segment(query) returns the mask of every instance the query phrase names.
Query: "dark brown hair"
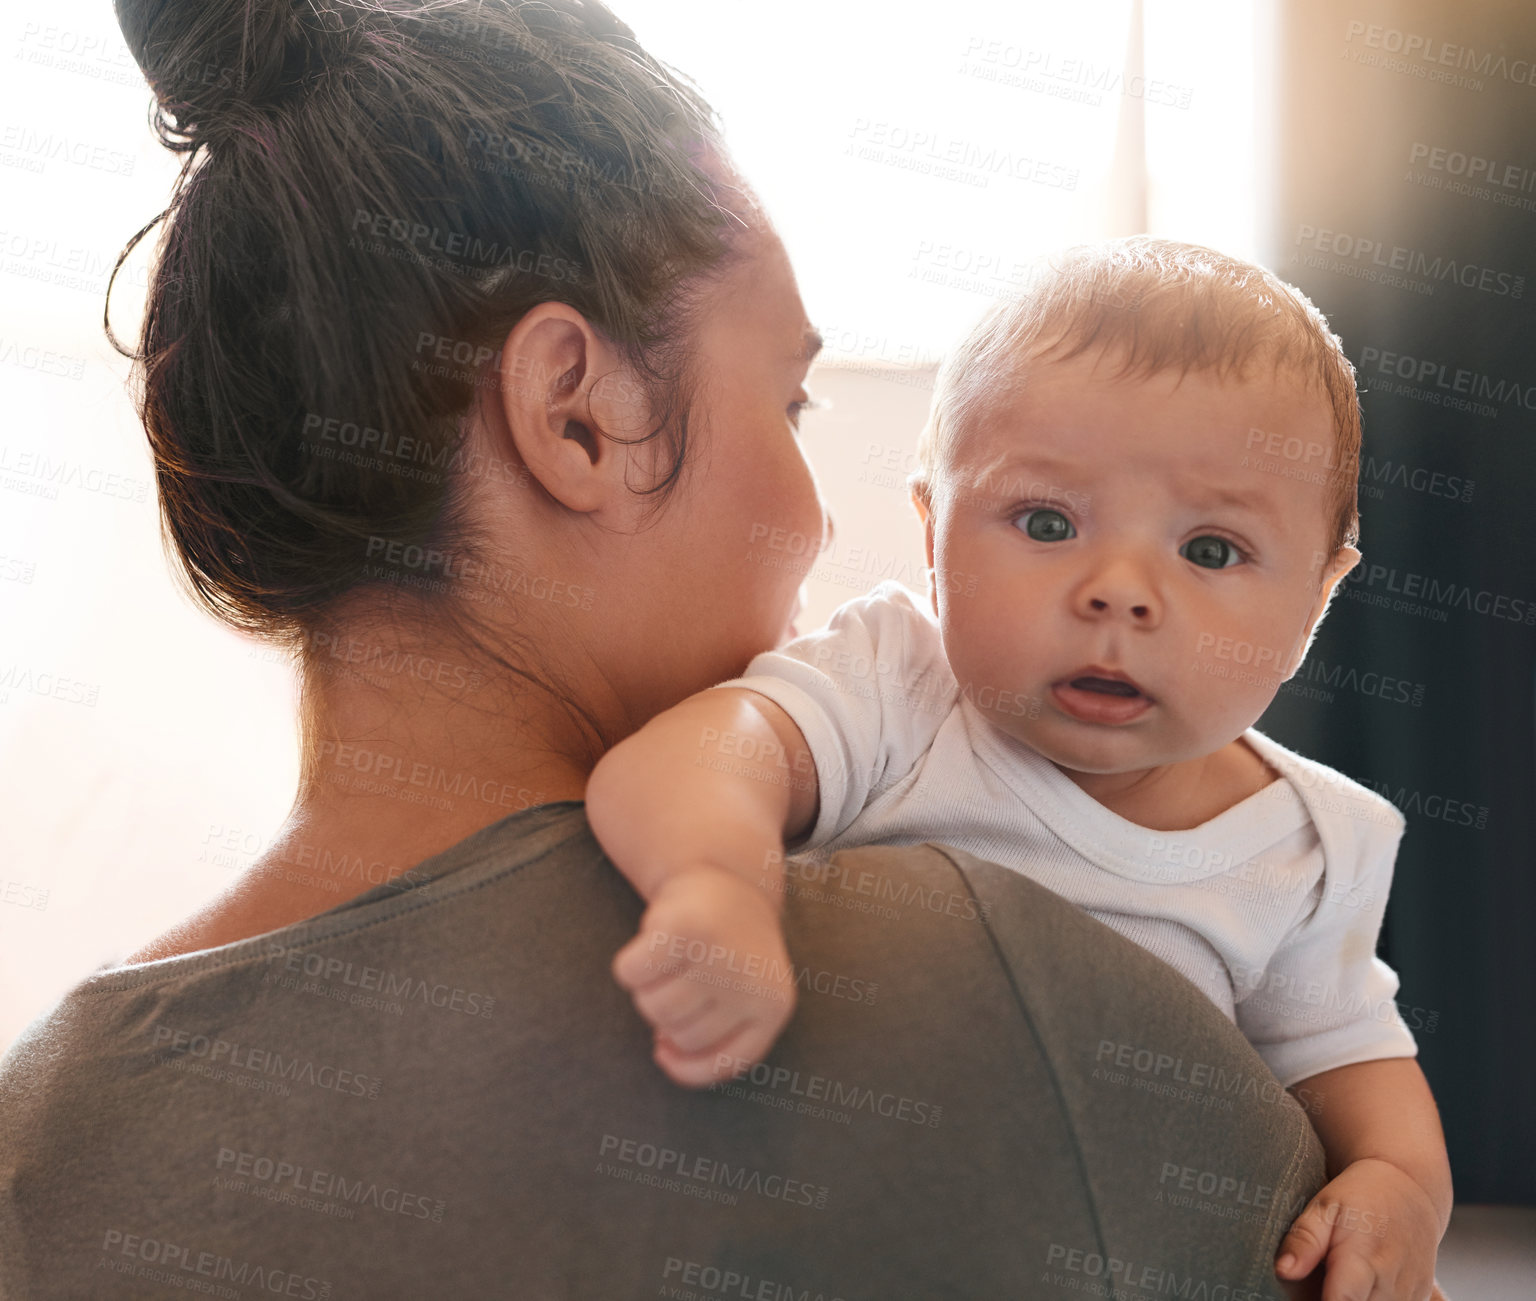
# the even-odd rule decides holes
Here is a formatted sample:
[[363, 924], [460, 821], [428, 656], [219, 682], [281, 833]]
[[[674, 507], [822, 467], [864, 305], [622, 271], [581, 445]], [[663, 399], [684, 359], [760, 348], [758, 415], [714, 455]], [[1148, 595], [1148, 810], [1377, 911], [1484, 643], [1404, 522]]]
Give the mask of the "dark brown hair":
[[122, 33], [157, 95], [153, 126], [165, 147], [188, 154], [168, 207], [133, 237], [117, 266], [160, 221], [165, 223], [138, 349], [118, 349], [134, 360], [140, 412], [153, 449], [165, 539], [195, 599], [225, 622], [301, 651], [339, 597], [377, 581], [382, 540], [440, 556], [472, 550], [457, 491], [467, 473], [461, 420], [509, 328], [536, 304], [555, 299], [578, 309], [644, 380], [653, 438], [665, 436], [672, 467], [646, 490], [665, 503], [687, 457], [689, 311], [701, 280], [724, 266], [735, 244], [712, 161], [725, 158], [713, 112], [689, 84], [638, 46], [631, 31], [595, 0], [116, 0]]

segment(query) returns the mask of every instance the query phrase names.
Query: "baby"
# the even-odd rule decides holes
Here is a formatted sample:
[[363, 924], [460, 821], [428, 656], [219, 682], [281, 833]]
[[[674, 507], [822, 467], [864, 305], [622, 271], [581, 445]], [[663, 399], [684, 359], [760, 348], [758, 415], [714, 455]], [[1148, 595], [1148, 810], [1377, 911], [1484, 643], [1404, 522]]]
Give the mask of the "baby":
[[753, 659], [745, 676], [687, 699], [612, 749], [591, 774], [586, 805], [594, 835], [649, 903], [639, 935], [616, 956], [613, 970], [655, 1032], [655, 1060], [675, 1081], [699, 1087], [740, 1073], [765, 1055], [793, 1010], [797, 979], [780, 931], [780, 896], [801, 878], [827, 880], [801, 856], [866, 844], [946, 843], [1029, 875], [1176, 967], [1233, 1019], [1283, 1084], [1305, 1099], [1327, 1153], [1330, 1182], [1296, 1220], [1280, 1249], [1279, 1276], [1299, 1280], [1327, 1259], [1325, 1298], [1428, 1298], [1452, 1192], [1436, 1109], [1393, 999], [1398, 979], [1374, 953], [1404, 819], [1384, 798], [1267, 738], [1251, 727], [1301, 662], [1338, 583], [1359, 559], [1356, 486], [1361, 427], [1352, 367], [1315, 306], [1264, 269], [1197, 246], [1140, 237], [1067, 251], [1018, 296], [993, 308], [941, 368], [910, 485], [925, 531], [930, 580], [926, 600], [891, 581], [837, 609], [827, 627]]

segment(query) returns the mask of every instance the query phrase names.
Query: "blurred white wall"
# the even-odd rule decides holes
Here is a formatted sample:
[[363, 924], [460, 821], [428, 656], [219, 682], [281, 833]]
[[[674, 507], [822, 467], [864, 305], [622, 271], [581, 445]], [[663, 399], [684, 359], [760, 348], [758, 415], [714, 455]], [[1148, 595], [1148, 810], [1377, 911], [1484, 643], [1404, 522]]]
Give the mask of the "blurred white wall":
[[[0, 788], [0, 1048], [89, 968], [140, 945], [225, 886], [257, 854], [285, 815], [297, 770], [290, 676], [271, 656], [201, 616], [172, 588], [160, 549], [147, 449], [125, 389], [126, 368], [100, 330], [105, 281], [120, 248], [161, 207], [177, 165], [148, 131], [149, 93], [118, 35], [109, 0], [8, 5], [0, 24], [0, 314]], [[805, 416], [806, 445], [837, 523], [837, 543], [812, 572], [804, 627], [887, 576], [923, 587], [921, 536], [902, 482], [928, 404], [932, 359], [1004, 287], [1018, 262], [1054, 246], [1124, 232], [1125, 195], [1144, 191], [1148, 228], [1251, 255], [1262, 154], [1256, 150], [1252, 88], [1267, 56], [1249, 5], [1147, 0], [1142, 81], [1125, 74], [1130, 0], [1073, 5], [971, 0], [909, 8], [856, 0], [784, 0], [771, 15], [741, 0], [614, 0], [644, 43], [695, 77], [724, 115], [740, 162], [766, 199], [796, 262], [808, 308], [832, 345], [810, 386], [831, 407]], [[132, 339], [148, 262], [141, 248], [114, 298], [116, 326]], [[1125, 122], [1145, 127], [1147, 173], [1125, 174]]]

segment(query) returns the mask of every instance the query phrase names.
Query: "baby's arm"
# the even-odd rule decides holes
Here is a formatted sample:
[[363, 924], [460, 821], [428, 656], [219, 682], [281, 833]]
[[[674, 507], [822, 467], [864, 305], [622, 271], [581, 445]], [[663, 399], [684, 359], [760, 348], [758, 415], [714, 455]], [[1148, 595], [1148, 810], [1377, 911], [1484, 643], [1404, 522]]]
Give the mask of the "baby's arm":
[[604, 850], [649, 904], [636, 937], [614, 957], [613, 973], [655, 1031], [655, 1060], [676, 1083], [701, 1087], [736, 1074], [742, 1062], [758, 1062], [787, 1022], [795, 1004], [795, 984], [780, 925], [783, 845], [814, 825], [818, 804], [817, 774], [803, 735], [785, 711], [766, 697], [742, 688], [713, 688], [668, 709], [603, 755], [585, 788], [587, 819]]
[[1326, 1153], [1329, 1181], [1298, 1217], [1280, 1246], [1277, 1274], [1284, 1280], [1302, 1279], [1327, 1260], [1322, 1301], [1427, 1301], [1434, 1293], [1435, 1254], [1453, 1207], [1451, 1175], [1435, 1103], [1420, 1068], [1411, 1057], [1366, 1061], [1326, 1071], [1296, 1083], [1292, 1090], [1314, 1099], [1308, 1108]]

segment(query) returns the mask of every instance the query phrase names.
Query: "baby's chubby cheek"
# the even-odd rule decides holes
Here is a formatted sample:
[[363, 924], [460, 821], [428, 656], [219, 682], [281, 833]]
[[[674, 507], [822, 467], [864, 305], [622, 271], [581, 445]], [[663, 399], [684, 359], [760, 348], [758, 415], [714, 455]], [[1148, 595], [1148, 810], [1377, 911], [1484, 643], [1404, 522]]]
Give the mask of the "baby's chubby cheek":
[[1284, 678], [1284, 670], [1295, 650], [1294, 639], [1264, 631], [1254, 632], [1201, 628], [1189, 640], [1193, 657], [1192, 670], [1211, 676], [1267, 685], [1276, 690]]
[[1288, 628], [1276, 628], [1249, 632], [1201, 630], [1191, 639], [1181, 672], [1176, 677], [1181, 710], [1190, 727], [1216, 735], [1236, 735], [1255, 723], [1268, 707], [1287, 678], [1287, 669], [1298, 647]]
[[963, 698], [1003, 730], [1024, 739], [1024, 728], [1043, 714], [1048, 683], [1042, 680], [1043, 665], [1031, 661], [1029, 640], [1021, 631], [1010, 636], [1001, 619], [981, 620], [958, 617], [952, 602], [946, 604], [941, 623], [946, 656]]

